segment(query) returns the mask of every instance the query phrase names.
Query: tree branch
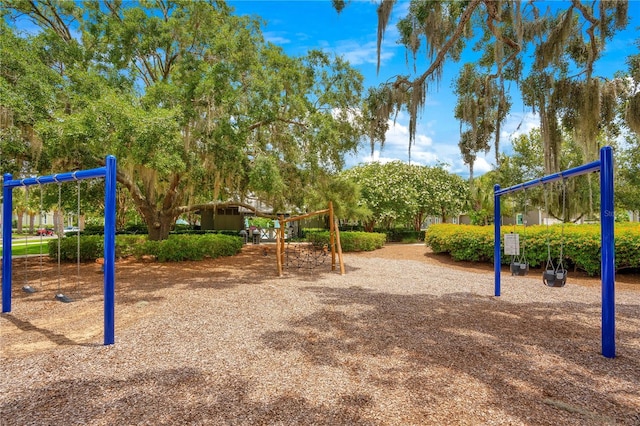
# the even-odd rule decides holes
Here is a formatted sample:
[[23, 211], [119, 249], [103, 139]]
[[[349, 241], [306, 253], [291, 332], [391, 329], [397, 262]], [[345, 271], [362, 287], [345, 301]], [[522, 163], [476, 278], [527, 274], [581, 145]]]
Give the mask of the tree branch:
[[[285, 123], [294, 125], [307, 129], [307, 125], [301, 122], [286, 119], [282, 118], [276, 118], [275, 121], [279, 121]], [[253, 124], [249, 126], [248, 130], [254, 130], [265, 125], [272, 123], [274, 121], [268, 120], [264, 120]]]
[[180, 174], [174, 173], [168, 190], [167, 191], [165, 197], [163, 201], [163, 210], [169, 210], [175, 201], [177, 194], [177, 188], [180, 181]]
[[35, 18], [56, 32], [65, 42], [69, 42], [72, 38], [68, 29], [66, 25], [55, 11], [53, 6], [47, 1], [47, 5], [51, 11], [54, 16], [55, 20], [53, 20], [46, 16], [45, 12], [40, 9], [34, 0], [29, 0], [28, 2]]
[[598, 55], [598, 44], [596, 40], [595, 33], [595, 28], [597, 28], [599, 24], [598, 19], [590, 13], [586, 6], [582, 4], [579, 0], [572, 0], [572, 4], [578, 9], [586, 20], [591, 23], [590, 27], [587, 30], [590, 40], [591, 48], [589, 57], [587, 61], [587, 75], [589, 79], [592, 74], [593, 69], [593, 65]]
[[472, 0], [466, 7], [464, 12], [461, 16], [456, 29], [453, 34], [440, 50], [430, 67], [419, 77], [414, 82], [423, 85], [427, 78], [433, 74], [438, 68], [440, 68], [447, 54], [454, 44], [462, 35], [464, 31], [464, 28], [471, 18], [472, 14], [482, 1], [489, 2], [493, 0]]

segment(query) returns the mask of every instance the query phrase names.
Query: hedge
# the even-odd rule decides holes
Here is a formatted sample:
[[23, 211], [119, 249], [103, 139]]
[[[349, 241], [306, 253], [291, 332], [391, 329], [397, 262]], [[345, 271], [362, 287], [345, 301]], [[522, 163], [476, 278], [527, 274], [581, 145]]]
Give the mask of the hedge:
[[391, 229], [384, 231], [377, 231], [379, 232], [383, 232], [386, 234], [388, 242], [399, 242], [414, 241], [416, 242], [424, 240], [424, 231], [419, 231], [404, 229]]
[[[116, 235], [116, 258], [135, 256], [139, 258], [143, 256], [153, 256], [159, 261], [201, 260], [207, 257], [214, 258], [222, 256], [230, 256], [239, 253], [244, 242], [241, 237], [219, 234], [208, 234], [204, 235], [170, 235], [167, 240], [157, 241], [149, 241], [145, 235]], [[80, 261], [89, 261], [103, 257], [104, 253], [103, 237], [96, 235], [80, 236]], [[61, 261], [77, 261], [77, 237], [68, 237], [60, 239], [60, 255]], [[57, 260], [58, 247], [57, 240], [50, 240], [48, 249], [50, 258]]]
[[[547, 245], [549, 241], [552, 259], [557, 262], [562, 241], [564, 241], [563, 254], [566, 267], [583, 270], [590, 275], [600, 274], [600, 228], [598, 224], [583, 225], [565, 224], [564, 231], [561, 224], [548, 226], [544, 225], [526, 226], [518, 226], [515, 231], [520, 235], [520, 247], [525, 250], [526, 259], [532, 267], [544, 266], [547, 259]], [[493, 262], [494, 246], [494, 228], [490, 226], [458, 225], [450, 224], [437, 224], [429, 227], [425, 233], [425, 243], [436, 253], [449, 253], [454, 260], [478, 262]], [[616, 269], [640, 267], [640, 223], [615, 223], [615, 257]], [[502, 226], [501, 235], [514, 232], [513, 226]], [[511, 257], [502, 255], [501, 260], [503, 264], [511, 263]], [[501, 237], [501, 252], [504, 253], [504, 238]]]
[[[340, 232], [341, 247], [343, 252], [372, 251], [384, 246], [386, 239], [386, 235], [381, 233], [357, 232]], [[307, 230], [305, 235], [307, 241], [320, 245], [329, 244], [330, 240], [330, 235], [329, 231], [315, 231], [311, 232]]]

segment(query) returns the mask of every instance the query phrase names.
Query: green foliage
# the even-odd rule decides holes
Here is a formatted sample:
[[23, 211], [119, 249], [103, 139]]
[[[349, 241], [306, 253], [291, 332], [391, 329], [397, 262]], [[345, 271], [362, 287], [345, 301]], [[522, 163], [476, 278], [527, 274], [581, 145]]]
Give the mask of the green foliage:
[[[98, 235], [80, 236], [80, 260], [85, 261], [94, 260], [98, 258], [103, 257], [104, 253], [103, 237]], [[78, 240], [76, 236], [64, 237], [60, 239], [60, 257], [61, 261], [77, 261], [78, 251]], [[48, 241], [48, 250], [50, 258], [58, 260], [58, 239]]]
[[314, 185], [306, 195], [308, 211], [314, 211], [326, 209], [329, 201], [333, 202], [334, 212], [335, 216], [343, 219], [359, 221], [365, 221], [370, 218], [372, 213], [366, 206], [361, 203], [361, 193], [360, 188], [355, 182], [348, 179], [341, 174], [326, 177], [323, 179], [317, 179]]
[[238, 237], [219, 234], [208, 234], [206, 235], [171, 235], [168, 239], [160, 241], [147, 240], [135, 253], [137, 256], [148, 255], [155, 256], [159, 262], [173, 261], [194, 260], [201, 260], [208, 257], [213, 258], [237, 254], [241, 249], [243, 244], [242, 239]]
[[405, 243], [423, 241], [424, 237], [424, 232], [411, 229], [391, 229], [384, 231], [376, 231], [378, 232], [385, 233], [387, 242], [401, 242]]
[[633, 211], [640, 211], [640, 135], [634, 135], [627, 138], [627, 142], [624, 149], [618, 150], [616, 159], [617, 171], [615, 182], [615, 199], [618, 206]]
[[[552, 260], [557, 263], [562, 243], [564, 242], [563, 252], [565, 266], [583, 270], [591, 275], [600, 273], [600, 225], [572, 225], [566, 224], [563, 231], [561, 224], [548, 227], [540, 225], [516, 228], [516, 232], [520, 234], [520, 245], [531, 267], [544, 266], [547, 259], [547, 245], [549, 242]], [[454, 260], [478, 262], [493, 262], [494, 245], [493, 236], [494, 228], [469, 225], [438, 224], [430, 226], [425, 235], [425, 243], [436, 253], [449, 253]], [[622, 223], [615, 226], [615, 253], [616, 269], [640, 267], [640, 226], [636, 223]], [[502, 235], [513, 232], [513, 227], [501, 227]], [[510, 256], [501, 255], [502, 264], [508, 264], [511, 260]], [[502, 237], [501, 248], [503, 254], [503, 239]]]
[[390, 229], [397, 225], [409, 225], [418, 231], [425, 217], [430, 215], [440, 217], [453, 215], [461, 212], [468, 195], [468, 187], [461, 177], [449, 173], [441, 167], [429, 167], [407, 164], [396, 161], [384, 164], [372, 163], [351, 168], [343, 173], [344, 178], [353, 181], [359, 186], [361, 193], [361, 204], [369, 209], [372, 213], [366, 227], [367, 230], [372, 230], [374, 226]]
[[[340, 236], [342, 251], [345, 252], [370, 251], [383, 247], [386, 240], [386, 235], [382, 233], [358, 232], [341, 232]], [[330, 244], [330, 231], [317, 231], [311, 232], [307, 229], [306, 236], [306, 240], [313, 243], [315, 245], [321, 246]]]
[[104, 226], [99, 224], [94, 224], [90, 225], [85, 225], [85, 226], [81, 233], [82, 236], [95, 235], [102, 235], [104, 232]]
[[[514, 154], [510, 157], [504, 157], [498, 169], [493, 175], [496, 183], [500, 184], [502, 188], [528, 181], [544, 176], [544, 153], [539, 129], [533, 129], [529, 133], [518, 136], [513, 142]], [[535, 207], [544, 210], [548, 208], [550, 216], [562, 220], [562, 200], [563, 182], [557, 181], [525, 191], [521, 191], [502, 198], [501, 209], [502, 215], [510, 217], [523, 212], [525, 201], [530, 212]], [[596, 215], [599, 202], [599, 175], [581, 175], [566, 181], [565, 186], [566, 190], [565, 221], [583, 217], [590, 219], [592, 214]], [[587, 159], [582, 149], [571, 135], [567, 133], [562, 133], [561, 145], [558, 162], [561, 171], [586, 163]]]
[[[73, 168], [86, 169], [98, 166], [107, 153], [118, 157], [118, 180], [148, 227], [150, 239], [165, 239], [177, 217], [197, 209], [200, 204], [241, 199], [251, 191], [276, 209], [286, 206], [304, 206], [307, 190], [321, 178], [344, 167], [344, 154], [355, 151], [365, 129], [357, 113], [361, 110], [363, 77], [343, 59], [320, 51], [309, 51], [305, 56], [289, 57], [281, 48], [265, 42], [257, 19], [237, 15], [223, 2], [188, 1], [158, 2], [36, 2], [0, 0], [6, 18], [2, 27], [3, 50], [1, 56], [10, 60], [11, 75], [28, 77], [14, 81], [0, 80], [0, 93], [17, 122], [10, 128], [14, 139], [5, 146], [4, 134], [0, 147], [10, 155], [1, 158], [24, 158], [29, 146], [21, 138], [20, 124], [26, 123], [33, 142], [41, 143], [42, 158], [56, 158], [56, 170]], [[11, 17], [30, 18], [38, 27], [21, 39]], [[13, 171], [29, 169], [17, 163], [6, 166]], [[119, 211], [119, 225], [127, 219], [124, 211]], [[129, 207], [124, 196], [118, 205]]]
[[194, 260], [201, 260], [207, 257], [214, 258], [222, 256], [228, 256], [237, 254], [241, 250], [243, 242], [241, 238], [237, 237], [219, 234], [208, 234], [206, 235], [171, 235], [168, 239], [160, 241], [147, 240], [136, 253], [137, 256], [148, 255], [155, 256], [159, 262], [173, 261]]
[[[471, 180], [473, 179], [474, 163], [479, 152], [488, 152], [490, 148], [490, 140], [499, 129], [511, 106], [509, 97], [503, 87], [499, 87], [497, 82], [488, 76], [493, 73], [488, 68], [483, 75], [479, 73], [477, 65], [472, 63], [465, 63], [454, 85], [454, 92], [458, 97], [455, 109], [455, 117], [460, 121], [461, 129], [466, 129], [462, 132], [459, 146], [463, 160], [469, 167]], [[496, 161], [499, 161], [499, 138], [495, 138], [494, 152], [496, 153]]]
[[[218, 234], [209, 234], [205, 235], [172, 235], [167, 240], [159, 241], [148, 240], [146, 235], [116, 235], [116, 258], [135, 256], [139, 258], [143, 256], [154, 256], [159, 262], [191, 260], [201, 260], [205, 258], [212, 258], [235, 255], [241, 250], [243, 243], [240, 237]], [[95, 260], [104, 256], [103, 237], [98, 235], [80, 236], [80, 261], [87, 261]], [[60, 257], [62, 261], [77, 261], [77, 237], [67, 237], [60, 240]], [[50, 258], [57, 260], [58, 247], [57, 240], [50, 240], [48, 248]]]

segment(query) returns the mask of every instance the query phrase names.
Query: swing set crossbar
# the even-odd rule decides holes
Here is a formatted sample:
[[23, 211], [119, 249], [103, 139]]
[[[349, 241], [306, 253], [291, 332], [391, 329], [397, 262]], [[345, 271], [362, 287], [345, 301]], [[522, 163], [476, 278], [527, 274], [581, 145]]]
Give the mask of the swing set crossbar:
[[104, 345], [114, 344], [115, 338], [115, 225], [116, 199], [116, 158], [110, 154], [106, 158], [104, 167], [22, 179], [13, 179], [12, 175], [8, 173], [3, 175], [2, 237], [3, 246], [2, 267], [2, 313], [11, 312], [12, 268], [12, 254], [11, 247], [13, 196], [12, 192], [13, 188], [99, 178], [105, 178], [105, 214], [104, 237]]
[[36, 177], [21, 179], [15, 179], [5, 180], [3, 183], [3, 187], [8, 188], [22, 187], [55, 183], [59, 183], [105, 177], [107, 172], [106, 167], [102, 167], [93, 169], [82, 170], [45, 176]]
[[602, 307], [602, 356], [609, 358], [615, 358], [615, 290], [614, 199], [613, 150], [609, 145], [600, 149], [600, 159], [596, 161], [506, 188], [502, 189], [497, 183], [494, 188], [494, 296], [500, 296], [501, 248], [501, 221], [500, 196], [548, 183], [594, 172], [600, 172], [601, 218], [601, 275], [602, 283], [601, 287]]
[[600, 171], [601, 167], [601, 161], [600, 160], [582, 165], [575, 168], [548, 175], [540, 178], [535, 179], [503, 189], [499, 189], [499, 184], [497, 189], [494, 194], [498, 196], [543, 185], [548, 183], [577, 176]]

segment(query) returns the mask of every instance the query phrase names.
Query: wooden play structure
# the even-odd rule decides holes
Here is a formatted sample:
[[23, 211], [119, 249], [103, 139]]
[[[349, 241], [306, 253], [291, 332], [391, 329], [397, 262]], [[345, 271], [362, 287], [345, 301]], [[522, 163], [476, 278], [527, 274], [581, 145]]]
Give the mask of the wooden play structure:
[[334, 214], [333, 203], [330, 201], [327, 209], [317, 211], [298, 216], [286, 218], [282, 216], [278, 217], [279, 226], [276, 230], [276, 255], [278, 272], [279, 276], [283, 276], [283, 266], [285, 263], [285, 235], [286, 223], [297, 221], [319, 215], [329, 214], [330, 234], [330, 240], [329, 247], [331, 254], [331, 269], [333, 272], [336, 268], [336, 252], [339, 263], [341, 276], [345, 274], [345, 270], [342, 253], [339, 229]]

